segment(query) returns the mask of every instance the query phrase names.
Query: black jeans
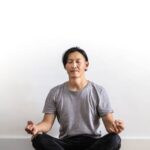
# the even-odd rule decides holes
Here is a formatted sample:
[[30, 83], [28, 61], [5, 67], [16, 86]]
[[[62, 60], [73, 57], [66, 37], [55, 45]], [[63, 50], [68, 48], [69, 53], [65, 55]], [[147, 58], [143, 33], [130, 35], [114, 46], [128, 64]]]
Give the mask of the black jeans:
[[93, 138], [86, 135], [80, 135], [69, 137], [62, 139], [58, 139], [51, 136], [47, 134], [40, 134], [38, 135], [33, 139], [32, 140], [33, 147], [37, 150], [119, 150], [121, 146], [121, 139], [119, 135], [114, 133], [110, 133], [98, 139]]

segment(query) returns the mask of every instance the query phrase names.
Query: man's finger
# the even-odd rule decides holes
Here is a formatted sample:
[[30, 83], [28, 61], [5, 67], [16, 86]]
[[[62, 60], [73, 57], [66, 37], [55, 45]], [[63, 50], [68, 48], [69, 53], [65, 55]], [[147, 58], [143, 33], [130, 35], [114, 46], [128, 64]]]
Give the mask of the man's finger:
[[35, 124], [31, 121], [28, 121], [27, 123], [28, 125], [33, 124]]
[[112, 125], [116, 133], [118, 133], [118, 129], [115, 122], [112, 124]]

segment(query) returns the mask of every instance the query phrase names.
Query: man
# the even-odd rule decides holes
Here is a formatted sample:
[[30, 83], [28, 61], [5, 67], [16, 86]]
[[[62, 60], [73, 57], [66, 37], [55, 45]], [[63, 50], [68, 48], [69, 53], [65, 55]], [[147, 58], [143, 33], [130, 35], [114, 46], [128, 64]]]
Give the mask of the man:
[[[87, 71], [89, 64], [88, 58], [84, 50], [77, 47], [72, 47], [65, 52], [62, 59], [64, 67], [68, 74], [69, 80], [51, 89], [47, 97], [43, 111], [45, 114], [42, 121], [40, 123], [36, 124], [29, 120], [25, 129], [28, 133], [33, 135], [32, 142], [33, 145], [36, 150], [99, 150], [119, 150], [121, 145], [121, 140], [118, 134], [124, 129], [124, 125], [123, 121], [119, 120], [115, 120], [113, 117], [113, 111], [110, 104], [107, 94], [105, 90], [102, 86], [96, 84], [86, 79], [85, 75], [85, 71]], [[55, 138], [45, 133], [47, 133], [52, 127], [56, 116], [60, 125], [60, 131], [59, 138]], [[100, 130], [100, 122], [101, 118], [108, 133], [108, 134], [102, 137]]]

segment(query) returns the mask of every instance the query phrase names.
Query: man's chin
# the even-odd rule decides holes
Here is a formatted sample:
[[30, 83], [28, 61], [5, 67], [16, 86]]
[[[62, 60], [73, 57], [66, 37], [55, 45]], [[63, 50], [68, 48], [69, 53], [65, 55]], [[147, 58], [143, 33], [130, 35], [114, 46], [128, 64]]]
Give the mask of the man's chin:
[[73, 75], [71, 76], [70, 77], [70, 78], [75, 79], [79, 78], [81, 76]]

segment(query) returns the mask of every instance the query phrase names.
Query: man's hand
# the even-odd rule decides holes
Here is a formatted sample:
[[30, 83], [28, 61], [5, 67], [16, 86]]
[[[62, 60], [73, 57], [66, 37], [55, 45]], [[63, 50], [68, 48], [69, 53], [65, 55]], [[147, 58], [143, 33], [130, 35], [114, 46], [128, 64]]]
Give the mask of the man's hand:
[[106, 129], [109, 133], [117, 133], [117, 134], [123, 131], [124, 129], [124, 122], [121, 120], [115, 120], [113, 117], [112, 113], [109, 113], [104, 116], [102, 118], [103, 121]]
[[42, 121], [37, 124], [35, 124], [31, 121], [28, 121], [26, 126], [25, 129], [26, 132], [33, 135], [33, 137], [38, 134], [45, 133], [47, 133], [52, 127], [55, 120], [56, 116], [55, 114], [45, 114]]
[[38, 132], [37, 126], [31, 121], [29, 121], [28, 120], [27, 125], [25, 129], [25, 131], [29, 134], [36, 135]]
[[114, 120], [116, 121], [112, 122], [112, 126], [111, 124], [109, 130], [112, 132], [117, 133], [121, 133], [124, 129], [124, 122], [121, 120]]

